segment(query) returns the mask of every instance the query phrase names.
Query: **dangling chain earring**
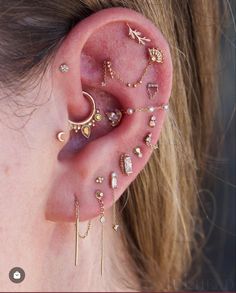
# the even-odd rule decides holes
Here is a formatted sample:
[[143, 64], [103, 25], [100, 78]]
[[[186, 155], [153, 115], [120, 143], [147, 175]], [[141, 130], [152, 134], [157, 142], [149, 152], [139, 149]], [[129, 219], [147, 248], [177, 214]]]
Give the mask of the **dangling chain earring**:
[[110, 184], [112, 189], [113, 205], [113, 221], [112, 226], [115, 232], [116, 231], [117, 233], [119, 226], [118, 222], [117, 224], [116, 211], [115, 194], [115, 189], [119, 188], [118, 187], [118, 175], [114, 172], [112, 172], [110, 176]]
[[79, 202], [77, 198], [75, 198], [75, 213], [76, 217], [75, 228], [75, 266], [77, 266], [79, 262], [79, 238], [84, 239], [87, 237], [91, 227], [91, 220], [89, 220], [87, 228], [85, 233], [84, 234], [80, 234], [79, 229]]

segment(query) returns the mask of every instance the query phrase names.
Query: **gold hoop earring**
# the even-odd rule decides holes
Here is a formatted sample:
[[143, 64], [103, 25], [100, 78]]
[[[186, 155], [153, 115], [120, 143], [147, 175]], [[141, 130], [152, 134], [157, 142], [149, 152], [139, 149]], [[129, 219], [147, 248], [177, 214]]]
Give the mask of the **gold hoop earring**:
[[88, 93], [84, 91], [83, 90], [83, 95], [87, 98], [92, 108], [91, 113], [90, 111], [89, 117], [81, 121], [75, 122], [71, 120], [68, 120], [70, 128], [70, 130], [74, 130], [76, 133], [80, 130], [82, 134], [85, 138], [89, 138], [91, 133], [91, 127], [95, 126], [95, 123], [100, 121], [104, 118], [103, 117], [98, 109], [96, 109], [96, 105], [94, 100], [92, 96]]

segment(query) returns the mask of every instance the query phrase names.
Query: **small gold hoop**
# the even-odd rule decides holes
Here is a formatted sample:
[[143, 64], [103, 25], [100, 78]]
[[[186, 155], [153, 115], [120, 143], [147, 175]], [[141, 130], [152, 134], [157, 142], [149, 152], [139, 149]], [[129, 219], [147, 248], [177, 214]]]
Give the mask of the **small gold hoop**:
[[68, 120], [70, 127], [70, 129], [75, 131], [77, 133], [80, 129], [84, 137], [89, 138], [91, 133], [91, 127], [95, 126], [95, 122], [98, 122], [102, 120], [103, 118], [99, 110], [96, 109], [96, 105], [94, 100], [92, 96], [88, 93], [85, 91], [83, 91], [83, 95], [88, 99], [90, 104], [91, 104], [92, 108], [91, 113], [90, 111], [89, 117], [81, 121], [75, 122], [71, 120]]

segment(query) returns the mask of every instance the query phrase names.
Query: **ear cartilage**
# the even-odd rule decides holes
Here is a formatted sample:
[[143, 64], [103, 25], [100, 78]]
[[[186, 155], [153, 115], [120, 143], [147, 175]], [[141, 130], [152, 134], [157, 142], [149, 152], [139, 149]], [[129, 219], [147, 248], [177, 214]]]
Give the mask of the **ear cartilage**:
[[163, 63], [164, 61], [164, 56], [163, 52], [159, 49], [155, 48], [150, 48], [148, 49], [149, 55], [149, 62]]
[[118, 177], [117, 173], [113, 171], [110, 175], [110, 183], [112, 190], [113, 206], [113, 222], [112, 226], [113, 230], [117, 232], [119, 228], [119, 225], [117, 221], [116, 212], [115, 195], [115, 189], [119, 188], [118, 187]]
[[154, 99], [156, 95], [159, 90], [158, 84], [154, 83], [148, 83], [147, 86], [147, 91], [149, 99]]
[[157, 125], [156, 124], [157, 119], [155, 115], [152, 115], [150, 118], [149, 122], [149, 126], [152, 128], [153, 128]]
[[75, 131], [77, 133], [80, 131], [85, 138], [89, 138], [91, 134], [91, 128], [95, 126], [96, 122], [99, 122], [103, 120], [103, 116], [97, 108], [96, 110], [96, 105], [94, 100], [92, 96], [88, 93], [84, 91], [83, 90], [83, 95], [87, 98], [91, 105], [91, 111], [88, 117], [85, 119], [81, 121], [77, 122], [71, 121], [73, 120], [68, 120], [69, 125], [70, 129], [71, 130]]
[[64, 63], [59, 66], [59, 71], [63, 73], [65, 73], [69, 71], [69, 66], [66, 64]]
[[123, 174], [128, 175], [132, 174], [133, 172], [133, 166], [131, 156], [128, 154], [122, 154], [120, 158], [120, 167]]
[[143, 157], [143, 153], [142, 152], [141, 147], [138, 146], [133, 149], [133, 153], [139, 158], [142, 158]]
[[66, 133], [62, 131], [58, 133], [57, 134], [57, 140], [61, 142], [65, 142], [65, 137]]
[[156, 145], [152, 144], [152, 133], [149, 133], [145, 136], [144, 141], [146, 145], [154, 150], [159, 149], [159, 147], [157, 143]]
[[152, 41], [148, 38], [142, 36], [141, 32], [137, 31], [136, 29], [132, 29], [129, 25], [128, 23], [125, 24], [128, 26], [129, 30], [128, 36], [132, 39], [137, 41], [139, 44], [144, 45], [145, 45], [147, 41], [148, 42]]

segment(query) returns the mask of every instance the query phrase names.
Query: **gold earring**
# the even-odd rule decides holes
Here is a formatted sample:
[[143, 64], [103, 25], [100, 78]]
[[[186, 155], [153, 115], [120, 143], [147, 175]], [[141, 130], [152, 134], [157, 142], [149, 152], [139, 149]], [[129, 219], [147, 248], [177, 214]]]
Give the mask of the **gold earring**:
[[145, 45], [145, 42], [150, 42], [151, 40], [145, 37], [142, 37], [141, 32], [137, 31], [138, 30], [133, 30], [129, 25], [127, 22], [126, 25], [127, 25], [129, 29], [129, 33], [128, 34], [131, 39], [135, 40], [135, 39], [137, 40], [139, 44], [144, 45]]
[[112, 172], [110, 176], [110, 184], [112, 189], [113, 205], [113, 222], [112, 226], [115, 232], [116, 231], [117, 233], [119, 226], [118, 222], [117, 224], [116, 211], [115, 194], [115, 189], [119, 188], [118, 187], [118, 175], [114, 172]]
[[97, 122], [100, 122], [103, 118], [103, 117], [100, 113], [100, 111], [96, 109], [96, 105], [94, 100], [92, 96], [88, 93], [84, 91], [83, 90], [83, 95], [88, 99], [92, 107], [92, 109], [90, 115], [85, 119], [81, 121], [77, 122], [71, 121], [73, 120], [68, 120], [70, 127], [70, 129], [75, 131], [76, 133], [80, 130], [82, 134], [85, 138], [89, 138], [91, 133], [91, 127], [95, 126], [96, 121]]
[[104, 252], [104, 225], [105, 221], [104, 208], [104, 204], [103, 200], [104, 194], [102, 191], [98, 190], [96, 190], [95, 195], [98, 201], [100, 210], [100, 221], [102, 225], [101, 230], [102, 228], [101, 235], [101, 264], [100, 262], [101, 277], [103, 274], [103, 270]]
[[154, 150], [159, 149], [159, 148], [158, 144], [154, 145], [153, 143], [152, 145], [152, 133], [148, 133], [145, 137], [144, 140], [145, 144], [149, 147]]
[[80, 234], [79, 229], [79, 202], [77, 198], [75, 198], [75, 213], [76, 217], [75, 228], [75, 266], [77, 266], [79, 262], [79, 238], [85, 239], [88, 235], [89, 232], [91, 228], [91, 220], [89, 220], [87, 228], [85, 233], [84, 234]]
[[65, 142], [65, 137], [66, 133], [62, 131], [58, 133], [57, 136], [58, 141], [63, 142]]

